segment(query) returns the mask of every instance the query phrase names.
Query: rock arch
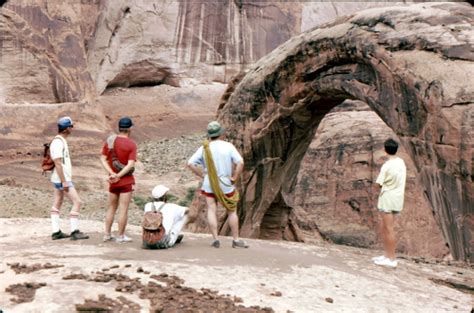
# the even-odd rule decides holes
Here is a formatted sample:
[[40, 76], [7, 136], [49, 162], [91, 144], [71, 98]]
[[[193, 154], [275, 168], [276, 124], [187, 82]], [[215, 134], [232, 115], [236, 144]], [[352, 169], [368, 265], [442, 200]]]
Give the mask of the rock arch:
[[[474, 128], [474, 86], [473, 82], [474, 62], [473, 44], [474, 40], [474, 10], [469, 4], [455, 3], [424, 3], [409, 6], [369, 10], [339, 19], [334, 22], [304, 33], [290, 40], [259, 61], [225, 97], [218, 111], [218, 117], [228, 129], [228, 137], [242, 151], [246, 164], [241, 186], [242, 194], [240, 215], [242, 236], [258, 237], [263, 217], [267, 211], [285, 201], [285, 195], [291, 192], [299, 165], [319, 123], [326, 113], [345, 99], [357, 99], [366, 102], [398, 136], [414, 161], [426, 196], [450, 246], [451, 252], [456, 259], [473, 261], [474, 219], [473, 157], [472, 152]], [[296, 229], [288, 218], [289, 229]]]

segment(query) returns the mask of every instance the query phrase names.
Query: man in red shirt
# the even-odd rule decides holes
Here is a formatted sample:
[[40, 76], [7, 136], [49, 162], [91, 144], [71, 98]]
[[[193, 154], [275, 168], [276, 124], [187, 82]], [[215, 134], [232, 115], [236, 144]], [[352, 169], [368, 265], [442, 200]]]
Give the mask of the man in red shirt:
[[[135, 182], [133, 172], [137, 157], [137, 146], [135, 142], [129, 138], [133, 124], [129, 117], [123, 117], [118, 121], [119, 133], [109, 136], [103, 147], [100, 160], [103, 167], [108, 172], [109, 192], [108, 210], [106, 216], [104, 241], [129, 242], [133, 240], [124, 234], [128, 218], [128, 209], [132, 196]], [[111, 230], [117, 208], [119, 209], [118, 232], [118, 237], [116, 238], [111, 234]]]

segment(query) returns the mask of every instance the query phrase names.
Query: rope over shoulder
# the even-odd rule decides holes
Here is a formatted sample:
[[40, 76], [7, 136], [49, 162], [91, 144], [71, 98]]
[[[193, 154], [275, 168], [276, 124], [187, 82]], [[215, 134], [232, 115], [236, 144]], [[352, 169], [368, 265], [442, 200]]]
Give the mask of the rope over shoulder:
[[204, 156], [207, 167], [208, 175], [210, 182], [211, 188], [216, 198], [226, 209], [230, 211], [234, 211], [237, 209], [237, 205], [240, 198], [240, 196], [236, 189], [232, 196], [228, 197], [222, 191], [219, 184], [219, 180], [209, 145], [209, 141], [205, 140], [203, 144]]

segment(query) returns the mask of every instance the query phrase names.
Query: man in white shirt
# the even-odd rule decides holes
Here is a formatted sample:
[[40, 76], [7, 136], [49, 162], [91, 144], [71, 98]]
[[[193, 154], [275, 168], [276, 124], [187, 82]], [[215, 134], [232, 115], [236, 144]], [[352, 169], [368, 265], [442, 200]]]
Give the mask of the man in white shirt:
[[[224, 195], [228, 197], [232, 197], [236, 191], [234, 184], [239, 178], [243, 170], [244, 164], [242, 157], [232, 143], [224, 141], [224, 130], [216, 120], [208, 124], [207, 130], [207, 134], [210, 141], [209, 146], [211, 152], [219, 182], [219, 187]], [[205, 196], [208, 209], [207, 213], [207, 217], [210, 230], [213, 237], [212, 247], [217, 248], [221, 247], [217, 232], [217, 218], [216, 214], [218, 201], [211, 185], [205, 160], [204, 153], [204, 148], [202, 145], [188, 161], [188, 167], [194, 174], [203, 179], [203, 183], [201, 189], [201, 194]], [[244, 241], [239, 239], [239, 231], [238, 218], [236, 210], [231, 211], [227, 209], [229, 226], [230, 226], [233, 238], [232, 246], [235, 248], [248, 248], [248, 246]]]
[[384, 149], [388, 156], [388, 160], [384, 163], [375, 183], [381, 186], [380, 194], [378, 199], [377, 208], [381, 212], [382, 220], [382, 232], [384, 251], [384, 255], [373, 258], [374, 264], [392, 267], [397, 267], [397, 262], [395, 258], [396, 241], [394, 231], [394, 216], [402, 211], [403, 206], [406, 177], [406, 167], [403, 159], [396, 156], [398, 148], [398, 143], [392, 139], [387, 139], [384, 144]]
[[[71, 134], [73, 126], [72, 118], [68, 117], [63, 117], [58, 120], [58, 134], [52, 141], [50, 147], [50, 154], [55, 166], [50, 178], [54, 188], [54, 194], [53, 205], [51, 209], [52, 235], [53, 240], [68, 238], [72, 240], [88, 239], [90, 237], [82, 233], [78, 228], [78, 224], [79, 210], [81, 205], [81, 201], [72, 181], [72, 166], [67, 142], [66, 138]], [[70, 224], [71, 234], [67, 235], [60, 230], [60, 209], [65, 196], [70, 199], [73, 205], [69, 215], [70, 219]]]
[[181, 242], [184, 236], [180, 233], [187, 220], [188, 212], [188, 208], [167, 202], [167, 193], [170, 189], [163, 185], [156, 185], [152, 191], [153, 202], [147, 203], [144, 208], [144, 212], [157, 211], [162, 212], [162, 225], [165, 230], [165, 234], [163, 238], [156, 246], [156, 248], [163, 249], [169, 248]]

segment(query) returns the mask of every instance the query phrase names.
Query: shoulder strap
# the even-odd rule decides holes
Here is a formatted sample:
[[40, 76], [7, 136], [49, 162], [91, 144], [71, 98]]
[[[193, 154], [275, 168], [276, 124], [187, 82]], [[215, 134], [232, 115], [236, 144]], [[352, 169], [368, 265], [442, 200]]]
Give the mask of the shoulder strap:
[[158, 209], [156, 207], [155, 202], [152, 202], [153, 208], [155, 213], [156, 212], [160, 212], [162, 209], [166, 204], [166, 202], [164, 202], [160, 205]]
[[107, 138], [106, 142], [107, 142], [108, 149], [111, 150], [114, 148], [114, 144], [117, 137], [117, 135], [116, 134], [112, 134]]
[[61, 163], [65, 164], [65, 153], [66, 143], [65, 139], [61, 136], [59, 135], [57, 135], [51, 140], [50, 147], [52, 143], [55, 139], [59, 139], [61, 140], [63, 144], [63, 148], [62, 153], [63, 151], [62, 155], [63, 154], [62, 160], [63, 162]]

